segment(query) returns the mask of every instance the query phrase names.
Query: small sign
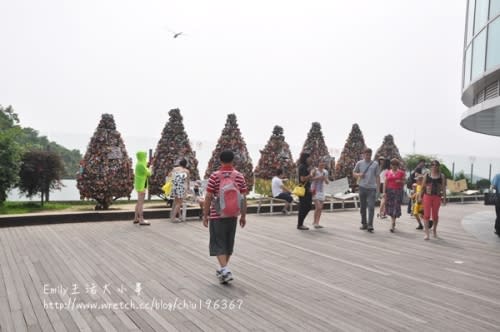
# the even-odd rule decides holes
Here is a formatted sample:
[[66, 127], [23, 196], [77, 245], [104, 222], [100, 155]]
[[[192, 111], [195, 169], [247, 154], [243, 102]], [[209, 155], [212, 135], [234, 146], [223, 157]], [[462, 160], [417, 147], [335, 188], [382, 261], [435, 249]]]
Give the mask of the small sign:
[[111, 146], [110, 151], [108, 154], [108, 159], [121, 159], [122, 157], [122, 153], [120, 147], [112, 147]]

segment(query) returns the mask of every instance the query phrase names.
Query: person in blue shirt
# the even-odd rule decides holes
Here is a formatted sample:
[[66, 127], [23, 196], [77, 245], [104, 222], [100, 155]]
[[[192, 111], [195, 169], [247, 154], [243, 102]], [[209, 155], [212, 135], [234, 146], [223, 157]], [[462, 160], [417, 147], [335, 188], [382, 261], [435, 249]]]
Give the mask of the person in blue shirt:
[[[497, 200], [495, 206], [496, 215], [495, 228], [495, 232], [500, 238], [500, 200]], [[491, 183], [491, 189], [492, 189], [496, 190], [496, 194], [500, 196], [500, 173], [499, 173], [494, 176], [494, 177]]]

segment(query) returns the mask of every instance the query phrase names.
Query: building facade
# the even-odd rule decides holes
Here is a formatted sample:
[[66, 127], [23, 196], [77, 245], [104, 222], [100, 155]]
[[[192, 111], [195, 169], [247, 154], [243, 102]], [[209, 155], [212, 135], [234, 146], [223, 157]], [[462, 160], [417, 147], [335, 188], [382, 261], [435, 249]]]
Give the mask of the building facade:
[[472, 131], [489, 135], [500, 136], [500, 0], [467, 0], [467, 7], [464, 43], [462, 85], [462, 101], [469, 109], [462, 115], [461, 126]]

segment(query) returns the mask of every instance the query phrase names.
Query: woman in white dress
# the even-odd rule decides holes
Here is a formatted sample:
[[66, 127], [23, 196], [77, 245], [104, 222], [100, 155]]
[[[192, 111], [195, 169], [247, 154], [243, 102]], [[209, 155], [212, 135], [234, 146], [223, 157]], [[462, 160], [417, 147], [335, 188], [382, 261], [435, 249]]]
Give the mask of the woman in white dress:
[[325, 168], [326, 164], [324, 160], [320, 160], [317, 168], [314, 168], [311, 172], [311, 190], [313, 201], [315, 206], [313, 226], [315, 228], [324, 228], [319, 223], [322, 211], [325, 198], [324, 185], [329, 183], [328, 178], [328, 172]]
[[172, 192], [172, 196], [174, 201], [171, 213], [171, 218], [172, 222], [181, 222], [181, 219], [176, 217], [180, 212], [183, 202], [189, 188], [190, 174], [189, 170], [186, 167], [188, 162], [184, 159], [179, 160], [179, 166], [173, 168], [169, 175], [171, 177], [173, 185]]

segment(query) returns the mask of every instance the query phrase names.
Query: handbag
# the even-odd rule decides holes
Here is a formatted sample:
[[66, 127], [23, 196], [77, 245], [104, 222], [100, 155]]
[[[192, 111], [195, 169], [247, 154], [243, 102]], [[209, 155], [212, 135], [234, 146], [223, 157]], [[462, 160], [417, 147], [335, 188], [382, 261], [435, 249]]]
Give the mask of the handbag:
[[171, 179], [168, 179], [164, 185], [163, 185], [162, 189], [165, 196], [170, 196], [171, 193], [173, 188], [173, 183]]
[[494, 205], [498, 204], [500, 200], [500, 196], [496, 193], [494, 192], [484, 193], [484, 204], [487, 205]]
[[293, 194], [299, 197], [303, 197], [305, 194], [305, 187], [302, 185], [299, 185], [295, 186], [292, 192], [292, 194]]

